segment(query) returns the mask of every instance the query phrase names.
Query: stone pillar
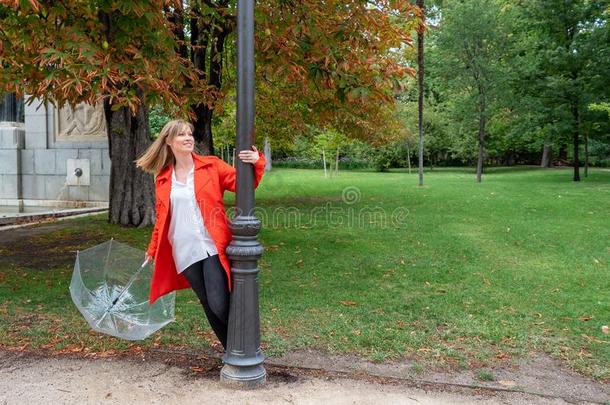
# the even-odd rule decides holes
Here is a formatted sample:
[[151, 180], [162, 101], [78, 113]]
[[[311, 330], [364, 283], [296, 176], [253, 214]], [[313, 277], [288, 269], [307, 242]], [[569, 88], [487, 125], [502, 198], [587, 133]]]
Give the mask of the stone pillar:
[[1, 205], [16, 205], [20, 207], [20, 211], [22, 211], [23, 205], [21, 170], [21, 151], [24, 147], [25, 139], [25, 129], [17, 123], [13, 122], [0, 122], [0, 199], [3, 200]]

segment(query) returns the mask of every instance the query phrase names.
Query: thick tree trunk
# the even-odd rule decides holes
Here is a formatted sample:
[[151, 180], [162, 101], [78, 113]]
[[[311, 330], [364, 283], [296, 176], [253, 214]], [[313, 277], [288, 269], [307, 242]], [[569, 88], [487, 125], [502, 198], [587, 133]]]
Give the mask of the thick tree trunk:
[[263, 153], [265, 156], [266, 160], [265, 171], [271, 171], [272, 169], [271, 145], [269, 140], [268, 137], [265, 137], [264, 142], [264, 148]]
[[543, 148], [543, 152], [540, 166], [544, 168], [549, 168], [551, 165], [552, 151], [552, 147], [550, 143], [545, 142]]
[[126, 106], [112, 112], [110, 103], [106, 100], [104, 107], [107, 122], [111, 168], [109, 191], [109, 222], [113, 224], [120, 224], [124, 226], [136, 226], [140, 227], [154, 224], [155, 217], [154, 206], [154, 191], [153, 176], [136, 168], [134, 161], [143, 154], [150, 144], [150, 131], [148, 123], [148, 109], [143, 106], [139, 107], [138, 111], [134, 116]]
[[[418, 144], [419, 151], [418, 152], [419, 178], [419, 186], [424, 186], [424, 172], [423, 151], [424, 147], [423, 136], [423, 120], [424, 98], [424, 79], [425, 75], [424, 64], [424, 34], [423, 30], [418, 30], [417, 39], [417, 52], [418, 74], [418, 133], [419, 137]], [[422, 18], [425, 18], [424, 0], [417, 0], [416, 4], [424, 13]]]
[[193, 123], [194, 127], [193, 135], [197, 145], [198, 152], [204, 155], [214, 155], [214, 149], [212, 131], [212, 120], [213, 110], [209, 109], [207, 105], [199, 104], [194, 107], [194, 111], [196, 116], [195, 122]]
[[[109, 222], [113, 224], [120, 224], [124, 226], [135, 226], [142, 227], [155, 223], [153, 176], [138, 169], [135, 164], [135, 160], [142, 155], [151, 143], [150, 136], [148, 110], [146, 106], [140, 106], [135, 114], [132, 114], [128, 107], [123, 107], [113, 110], [108, 98], [106, 98], [103, 105], [107, 127], [107, 132], [111, 165], [109, 188]], [[102, 34], [109, 43], [113, 43], [112, 26], [114, 22], [111, 14], [100, 10], [97, 14], [102, 25]], [[142, 101], [143, 95], [141, 90], [136, 90], [138, 96]]]

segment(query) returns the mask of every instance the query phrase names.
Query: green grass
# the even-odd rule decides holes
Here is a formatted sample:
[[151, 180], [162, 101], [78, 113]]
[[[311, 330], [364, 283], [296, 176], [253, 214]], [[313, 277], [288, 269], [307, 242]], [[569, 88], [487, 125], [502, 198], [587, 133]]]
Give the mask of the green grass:
[[[441, 169], [426, 173], [426, 187], [416, 187], [416, 173], [348, 171], [326, 180], [320, 170], [279, 169], [267, 174], [256, 194], [263, 225], [260, 238], [266, 250], [260, 262], [261, 327], [266, 354], [278, 355], [295, 348], [306, 347], [337, 353], [357, 353], [379, 362], [408, 356], [420, 366], [476, 367], [501, 364], [537, 351], [546, 351], [584, 374], [600, 379], [610, 379], [610, 336], [601, 333], [601, 326], [610, 324], [610, 171], [595, 170], [581, 183], [571, 183], [569, 170], [488, 169], [482, 184], [475, 184], [473, 173], [465, 169]], [[46, 347], [58, 350], [120, 350], [134, 345], [91, 332], [70, 301], [68, 290], [73, 252], [112, 237], [144, 249], [151, 229], [126, 229], [108, 225], [102, 216], [73, 220], [73, 227], [31, 238], [47, 265], [22, 257], [8, 257], [19, 246], [4, 246], [0, 252], [0, 343], [9, 346]], [[197, 350], [213, 341], [194, 294], [186, 289], [177, 295], [177, 320], [140, 346], [167, 345]]]
[[495, 377], [492, 373], [485, 371], [479, 371], [477, 375], [477, 378], [482, 381], [495, 381]]

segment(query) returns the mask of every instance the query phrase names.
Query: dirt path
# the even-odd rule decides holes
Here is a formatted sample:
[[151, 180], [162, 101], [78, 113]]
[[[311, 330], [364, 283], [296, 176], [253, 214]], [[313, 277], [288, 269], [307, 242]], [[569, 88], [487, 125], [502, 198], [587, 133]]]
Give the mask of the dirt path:
[[[321, 373], [317, 376], [304, 370], [301, 375], [296, 369], [278, 371], [278, 366], [268, 365], [269, 377], [265, 388], [253, 391], [235, 391], [224, 388], [217, 383], [217, 368], [208, 373], [193, 372], [193, 367], [174, 365], [169, 361], [130, 358], [86, 359], [63, 357], [44, 357], [16, 352], [0, 351], [0, 404], [62, 404], [66, 403], [91, 404], [201, 404], [329, 404], [529, 404], [564, 404], [568, 402], [560, 398], [505, 391], [491, 391], [483, 389], [468, 389], [439, 384], [434, 386], [414, 385], [403, 381], [375, 382], [325, 375]], [[571, 400], [568, 403], [586, 403]]]
[[157, 361], [137, 361], [124, 359], [107, 359], [43, 358], [11, 352], [0, 352], [0, 404], [62, 404], [66, 403], [91, 404], [137, 404], [141, 403], [186, 404], [296, 404], [463, 404], [565, 403], [561, 400], [536, 397], [515, 393], [497, 393], [491, 397], [489, 393], [432, 391], [398, 384], [378, 384], [350, 379], [306, 376], [287, 381], [284, 377], [271, 374], [265, 387], [255, 391], [235, 391], [221, 387], [215, 378], [194, 375], [190, 370]]

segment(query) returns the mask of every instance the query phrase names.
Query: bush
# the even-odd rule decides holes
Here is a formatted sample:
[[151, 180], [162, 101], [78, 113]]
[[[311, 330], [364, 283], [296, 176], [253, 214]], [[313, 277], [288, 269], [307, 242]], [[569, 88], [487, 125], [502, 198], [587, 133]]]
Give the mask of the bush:
[[372, 165], [377, 171], [384, 172], [391, 168], [404, 167], [407, 165], [407, 154], [406, 145], [404, 140], [398, 140], [374, 149], [372, 154], [371, 161]]
[[[293, 168], [304, 169], [323, 169], [323, 164], [322, 159], [317, 159], [289, 157], [281, 159], [273, 159], [273, 167]], [[339, 158], [339, 170], [360, 169], [371, 167], [369, 162], [365, 160], [353, 159], [346, 157]], [[334, 168], [334, 160], [331, 161], [327, 161], [327, 168], [330, 169], [330, 163], [332, 163], [332, 168]]]

